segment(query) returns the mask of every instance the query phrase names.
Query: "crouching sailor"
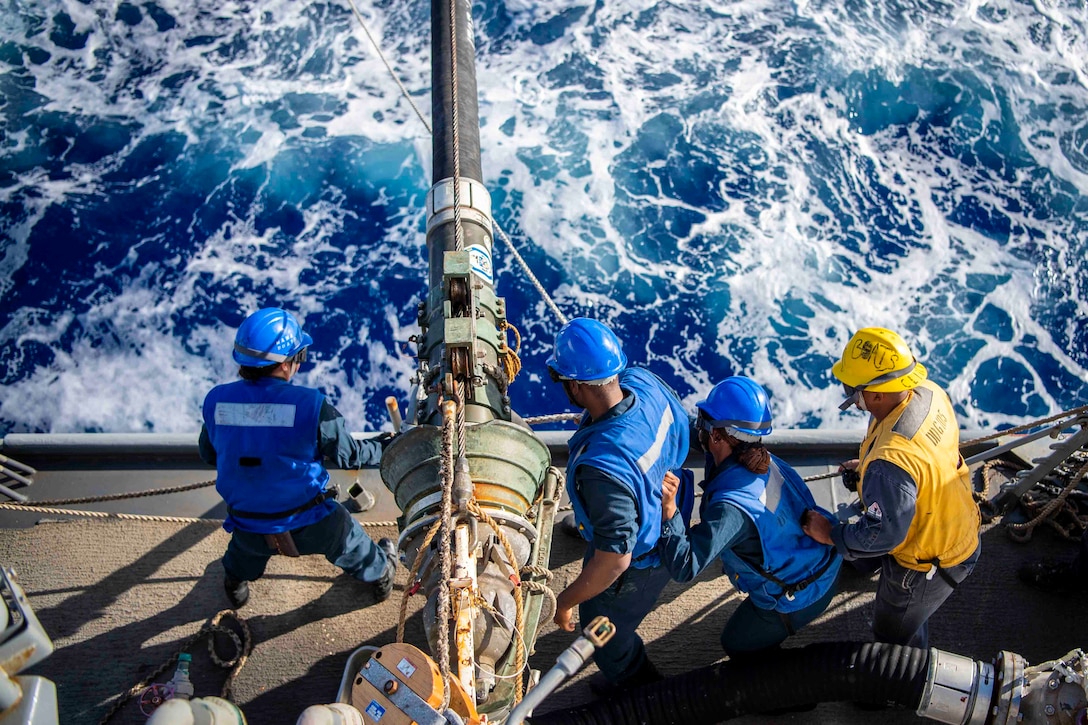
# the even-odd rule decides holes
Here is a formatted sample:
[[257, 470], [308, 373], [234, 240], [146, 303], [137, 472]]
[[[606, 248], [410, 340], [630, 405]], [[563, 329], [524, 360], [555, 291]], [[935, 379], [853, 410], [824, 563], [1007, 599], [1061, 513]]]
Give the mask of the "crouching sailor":
[[734, 375], [717, 384], [698, 406], [697, 428], [699, 441], [707, 456], [699, 523], [687, 532], [674, 500], [679, 479], [671, 474], [666, 477], [662, 507], [663, 527], [660, 548], [663, 561], [676, 581], [689, 582], [719, 556], [725, 573], [739, 590], [749, 595], [729, 618], [721, 634], [721, 644], [728, 656], [748, 655], [774, 648], [824, 611], [835, 594], [835, 583], [842, 561], [834, 547], [815, 542], [803, 533], [799, 519], [806, 510], [817, 509], [811, 493], [794, 469], [767, 451], [761, 439], [772, 432], [772, 417], [765, 389], [750, 378]]
[[199, 449], [202, 459], [217, 468], [217, 491], [229, 506], [224, 528], [233, 535], [223, 559], [225, 592], [234, 608], [242, 607], [249, 598], [248, 582], [260, 579], [271, 556], [280, 553], [291, 556], [323, 553], [327, 560], [368, 585], [378, 603], [390, 597], [396, 568], [396, 544], [385, 538], [376, 545], [338, 501], [323, 461], [326, 457], [342, 469], [379, 465], [382, 445], [374, 441], [353, 440], [341, 415], [319, 390], [291, 384], [313, 341], [289, 312], [278, 308], [264, 308], [247, 317], [237, 331], [232, 358], [240, 365], [241, 380], [215, 387], [204, 400]]
[[580, 318], [569, 321], [556, 336], [554, 351], [547, 363], [553, 381], [561, 383], [570, 402], [586, 411], [579, 428], [568, 442], [567, 489], [579, 530], [588, 543], [581, 574], [557, 596], [556, 625], [573, 632], [572, 609], [578, 605], [580, 622], [587, 623], [600, 614], [609, 617], [617, 631], [608, 643], [594, 652], [593, 658], [606, 682], [591, 682], [591, 690], [602, 696], [617, 688], [642, 685], [662, 678], [648, 658], [636, 629], [653, 606], [669, 578], [655, 550], [660, 531], [661, 484], [667, 470], [681, 466], [688, 450], [687, 416], [675, 394], [657, 377], [644, 369], [626, 368], [627, 359], [614, 332], [595, 320]]

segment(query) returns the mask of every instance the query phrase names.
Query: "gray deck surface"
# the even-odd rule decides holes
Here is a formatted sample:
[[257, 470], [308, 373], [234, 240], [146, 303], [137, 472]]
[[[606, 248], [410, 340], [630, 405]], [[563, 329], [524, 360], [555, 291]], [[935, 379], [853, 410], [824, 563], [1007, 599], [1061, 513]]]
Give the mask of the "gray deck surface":
[[[37, 615], [56, 645], [56, 653], [32, 670], [57, 682], [62, 724], [98, 723], [115, 699], [167, 660], [214, 615], [227, 607], [219, 561], [229, 538], [215, 522], [183, 523], [77, 519], [40, 513], [0, 511], [0, 563], [15, 569]], [[309, 704], [334, 701], [348, 655], [361, 644], [381, 645], [394, 641], [406, 572], [401, 569], [392, 599], [376, 606], [358, 584], [319, 557], [275, 558], [264, 578], [251, 586], [252, 600], [241, 610], [256, 645], [235, 684], [234, 697], [252, 725], [292, 724]], [[1073, 545], [1042, 529], [1028, 546], [1012, 543], [998, 525], [986, 531], [979, 567], [931, 621], [931, 645], [988, 662], [1002, 649], [1014, 651], [1036, 664], [1088, 644], [1088, 622], [1082, 602], [1028, 590], [1015, 579], [1014, 570], [1024, 560], [1045, 555], [1071, 556]], [[720, 660], [718, 633], [740, 598], [714, 566], [688, 587], [670, 584], [656, 609], [640, 628], [654, 663], [669, 676]], [[115, 488], [134, 490], [211, 479], [209, 469], [118, 469], [42, 471], [37, 478], [33, 499], [88, 495]], [[786, 643], [790, 648], [818, 641], [868, 641], [874, 579], [846, 572], [840, 582], [842, 590], [822, 617]], [[863, 712], [846, 703], [825, 703], [808, 713], [771, 717], [750, 715], [731, 722], [894, 723], [920, 721], [909, 711]], [[147, 510], [181, 516], [222, 516], [213, 488], [174, 496], [81, 507], [93, 510]], [[578, 574], [583, 543], [557, 531], [552, 548], [553, 589], [558, 592]], [[226, 674], [208, 659], [203, 641], [191, 650], [197, 696], [218, 695]], [[545, 622], [529, 664], [546, 671], [574, 637]], [[597, 670], [591, 664], [560, 689], [540, 712], [587, 702], [591, 697], [585, 678]], [[395, 513], [390, 496], [370, 472], [367, 485], [379, 496], [379, 506], [359, 520], [390, 520]], [[407, 641], [421, 644], [420, 596], [409, 599]], [[112, 722], [144, 722], [132, 702]], [[371, 537], [396, 536], [393, 527], [369, 527]], [[828, 469], [818, 461], [802, 475]], [[340, 474], [348, 485], [355, 475]]]

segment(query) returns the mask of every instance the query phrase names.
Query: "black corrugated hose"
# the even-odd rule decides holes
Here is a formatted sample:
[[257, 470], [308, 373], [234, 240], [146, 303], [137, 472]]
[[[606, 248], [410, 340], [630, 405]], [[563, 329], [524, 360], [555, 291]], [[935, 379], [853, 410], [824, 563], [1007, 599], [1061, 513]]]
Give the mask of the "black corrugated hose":
[[790, 708], [812, 703], [843, 701], [916, 708], [921, 700], [928, 670], [929, 650], [881, 643], [819, 643], [796, 649], [780, 649], [760, 657], [726, 661], [583, 706], [539, 714], [529, 719], [530, 725], [666, 725], [672, 723], [687, 725], [710, 725], [744, 715]]

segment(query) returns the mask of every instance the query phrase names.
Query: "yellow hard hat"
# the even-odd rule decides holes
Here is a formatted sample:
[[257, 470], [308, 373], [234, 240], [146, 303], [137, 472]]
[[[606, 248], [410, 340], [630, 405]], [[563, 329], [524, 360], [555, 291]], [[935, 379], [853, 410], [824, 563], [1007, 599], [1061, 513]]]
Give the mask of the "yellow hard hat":
[[845, 346], [841, 358], [832, 368], [833, 375], [850, 388], [867, 390], [873, 392], [899, 392], [912, 389], [928, 377], [926, 368], [914, 358], [907, 344], [899, 334], [885, 328], [871, 327], [858, 330]]

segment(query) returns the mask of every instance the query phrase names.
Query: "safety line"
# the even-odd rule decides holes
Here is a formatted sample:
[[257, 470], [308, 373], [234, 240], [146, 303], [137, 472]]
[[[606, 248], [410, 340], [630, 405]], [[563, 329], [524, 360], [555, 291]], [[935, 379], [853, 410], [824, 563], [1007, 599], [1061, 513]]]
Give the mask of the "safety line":
[[532, 271], [528, 264], [521, 255], [500, 225], [497, 220], [492, 219], [493, 224], [500, 238], [504, 242], [516, 261], [522, 269], [525, 275], [551, 309], [562, 325], [567, 324], [568, 319], [558, 307], [552, 298]]
[[361, 14], [357, 8], [353, 0], [348, 0], [352, 11], [390, 75], [400, 89], [403, 96], [411, 106], [417, 116], [427, 130], [428, 135], [434, 135], [429, 123], [415, 103], [387, 60], [377, 42], [370, 32]]
[[[39, 506], [29, 506], [4, 502], [0, 506], [4, 510], [65, 515], [98, 519], [112, 519], [177, 523], [203, 523], [221, 525], [225, 519], [132, 514], [115, 512], [86, 511]], [[358, 521], [364, 527], [394, 527], [398, 525], [396, 520], [388, 521]]]
[[[964, 442], [961, 442], [960, 447], [964, 448], [971, 445], [1026, 431], [1044, 424], [1058, 420], [1065, 417], [1074, 416], [1078, 416], [1088, 412], [1088, 405], [1072, 409], [1016, 427], [999, 431], [993, 434], [981, 437]], [[1070, 420], [1067, 425], [1071, 425], [1076, 421]]]

